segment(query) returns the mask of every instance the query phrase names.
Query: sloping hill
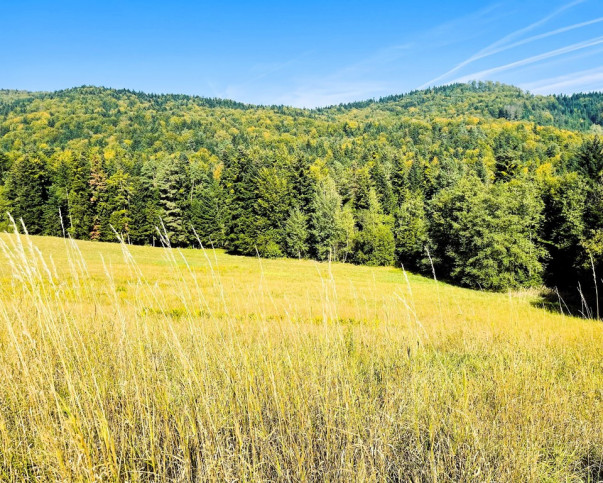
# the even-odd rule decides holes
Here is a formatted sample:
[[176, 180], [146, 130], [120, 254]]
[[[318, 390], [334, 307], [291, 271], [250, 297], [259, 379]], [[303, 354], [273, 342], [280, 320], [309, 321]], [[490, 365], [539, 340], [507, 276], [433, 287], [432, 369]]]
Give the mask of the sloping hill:
[[391, 268], [376, 268], [295, 260], [263, 260], [195, 250], [181, 251], [46, 238], [17, 239], [4, 235], [0, 257], [0, 475], [8, 481], [89, 479], [136, 480], [323, 480], [326, 475], [340, 480], [537, 481], [597, 481], [603, 472], [602, 391], [603, 323], [556, 315], [530, 305], [532, 294], [492, 294], [453, 287]]
[[336, 111], [355, 109], [367, 109], [367, 115], [374, 115], [375, 110], [415, 116], [419, 118], [450, 117], [471, 115], [487, 119], [501, 119], [530, 121], [538, 124], [573, 130], [589, 130], [594, 125], [603, 126], [603, 93], [599, 92], [583, 94], [542, 96], [529, 94], [516, 87], [497, 83], [481, 82], [469, 84], [456, 84], [385, 97], [375, 101], [367, 101], [332, 107]]
[[[177, 95], [156, 95], [86, 86], [47, 94], [0, 90], [0, 209], [22, 219], [32, 234], [61, 235], [66, 230], [79, 239], [114, 240], [117, 235], [135, 244], [214, 245], [238, 254], [333, 259], [372, 265], [402, 265], [429, 273], [432, 262], [443, 277], [466, 286], [498, 290], [527, 285], [578, 286], [590, 283], [590, 259], [596, 266], [603, 257], [601, 240], [603, 147], [595, 135], [600, 129], [602, 94], [536, 97], [513, 87], [489, 82], [440, 87], [383, 99], [314, 110], [246, 105], [232, 101]], [[10, 229], [9, 218], [3, 215], [0, 225]]]

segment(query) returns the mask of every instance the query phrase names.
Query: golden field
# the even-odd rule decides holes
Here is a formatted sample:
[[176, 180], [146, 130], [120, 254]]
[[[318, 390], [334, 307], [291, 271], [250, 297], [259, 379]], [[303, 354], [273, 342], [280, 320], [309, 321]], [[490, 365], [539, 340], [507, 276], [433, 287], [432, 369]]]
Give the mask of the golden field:
[[231, 256], [220, 251], [182, 250], [70, 241], [63, 239], [1, 235], [0, 268], [0, 481], [85, 481], [597, 481], [603, 479], [603, 323], [555, 314], [538, 307], [536, 292], [494, 294], [461, 289], [392, 268], [376, 268], [298, 260], [264, 260]]

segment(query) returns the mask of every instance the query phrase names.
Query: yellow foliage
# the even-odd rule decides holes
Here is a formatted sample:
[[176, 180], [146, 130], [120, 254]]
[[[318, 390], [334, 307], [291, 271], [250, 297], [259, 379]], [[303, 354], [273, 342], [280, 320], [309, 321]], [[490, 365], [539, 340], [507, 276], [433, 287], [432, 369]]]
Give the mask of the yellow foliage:
[[553, 177], [554, 173], [554, 169], [552, 164], [549, 162], [545, 162], [536, 168], [536, 177], [540, 179], [547, 179]]
[[106, 147], [108, 148], [105, 148], [103, 153], [106, 160], [109, 161], [113, 160], [116, 156], [116, 150], [112, 148]]

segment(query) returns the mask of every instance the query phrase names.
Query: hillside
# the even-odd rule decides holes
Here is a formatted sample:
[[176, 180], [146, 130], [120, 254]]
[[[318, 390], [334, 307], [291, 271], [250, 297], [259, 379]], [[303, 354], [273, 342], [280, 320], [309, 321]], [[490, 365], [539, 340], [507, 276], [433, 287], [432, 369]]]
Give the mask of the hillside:
[[[402, 265], [415, 271], [430, 273], [433, 265], [440, 277], [470, 287], [496, 290], [545, 284], [575, 293], [579, 282], [588, 300], [596, 291], [589, 282], [603, 259], [603, 188], [600, 175], [603, 168], [603, 146], [596, 135], [601, 129], [602, 93], [568, 96], [533, 96], [513, 87], [490, 83], [441, 87], [372, 101], [312, 110], [244, 105], [233, 101], [177, 95], [154, 95], [86, 86], [47, 94], [0, 90], [0, 209], [22, 219], [30, 233], [60, 236], [67, 232], [77, 239], [113, 241], [117, 236], [134, 244], [222, 247], [235, 254], [338, 260], [367, 265]], [[10, 228], [9, 217], [3, 217], [3, 227]]]
[[579, 130], [590, 130], [594, 125], [603, 126], [603, 93], [596, 93], [565, 95], [532, 95], [516, 87], [493, 83], [473, 83], [448, 85], [420, 91], [414, 91], [408, 94], [384, 97], [376, 101], [369, 101], [347, 104], [331, 108], [339, 112], [352, 109], [365, 109], [368, 117], [372, 116], [381, 111], [399, 115], [410, 115], [420, 118], [450, 117], [463, 116], [477, 116], [484, 119], [500, 119], [528, 121], [545, 126], [553, 126], [564, 129]]
[[572, 318], [542, 310], [536, 293], [494, 294], [458, 288], [388, 267], [377, 268], [300, 260], [267, 260], [227, 255], [222, 251], [174, 250], [52, 238], [2, 235], [0, 261], [0, 478], [9, 481], [39, 480], [184, 481], [352, 480], [367, 481], [598, 481], [603, 474], [602, 390], [603, 325], [596, 321]]

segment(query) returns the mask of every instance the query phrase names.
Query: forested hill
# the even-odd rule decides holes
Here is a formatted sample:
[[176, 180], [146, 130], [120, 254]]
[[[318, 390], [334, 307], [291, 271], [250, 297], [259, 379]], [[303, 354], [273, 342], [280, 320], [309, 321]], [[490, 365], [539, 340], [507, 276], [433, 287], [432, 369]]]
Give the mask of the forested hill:
[[[131, 243], [183, 246], [215, 245], [234, 253], [317, 258], [377, 265], [398, 264], [419, 271], [428, 270], [432, 261], [440, 277], [468, 286], [495, 290], [543, 283], [572, 287], [591, 279], [591, 256], [596, 269], [603, 261], [603, 145], [596, 134], [602, 132], [603, 93], [564, 96], [533, 96], [513, 87], [488, 82], [448, 86], [365, 102], [308, 110], [282, 106], [262, 107], [225, 100], [178, 95], [155, 95], [85, 86], [46, 94], [0, 90], [0, 211], [21, 218], [31, 233], [63, 236], [63, 228], [78, 239], [115, 240], [115, 232]], [[8, 216], [0, 221], [8, 229]]]
[[[489, 82], [475, 82], [467, 84], [453, 84], [365, 101], [343, 104], [311, 110], [290, 108], [286, 106], [260, 106], [223, 99], [181, 95], [162, 95], [87, 86], [55, 92], [35, 92], [8, 90], [0, 90], [0, 115], [6, 115], [12, 112], [32, 112], [29, 106], [37, 100], [47, 99], [77, 101], [81, 96], [104, 98], [101, 106], [113, 115], [120, 114], [114, 110], [117, 101], [127, 99], [131, 108], [136, 104], [149, 105], [161, 112], [170, 109], [186, 109], [191, 106], [214, 108], [219, 107], [249, 110], [265, 109], [295, 116], [303, 115], [314, 118], [318, 114], [329, 114], [328, 118], [350, 111], [360, 111], [363, 118], [394, 114], [424, 119], [435, 117], [477, 116], [486, 119], [501, 119], [530, 121], [538, 124], [574, 130], [588, 130], [594, 125], [603, 126], [603, 92], [583, 94], [539, 96], [531, 94], [513, 86]], [[107, 103], [107, 97], [115, 101]]]
[[603, 126], [603, 93], [564, 95], [534, 96], [516, 87], [492, 83], [472, 83], [447, 85], [430, 89], [412, 92], [408, 94], [384, 97], [376, 101], [368, 101], [346, 104], [335, 107], [338, 111], [362, 108], [367, 108], [366, 115], [371, 116], [380, 111], [405, 115], [411, 115], [419, 118], [434, 117], [452, 117], [464, 115], [473, 115], [488, 119], [499, 119], [531, 121], [541, 125], [549, 125], [567, 129], [580, 130], [589, 130], [594, 124]]

